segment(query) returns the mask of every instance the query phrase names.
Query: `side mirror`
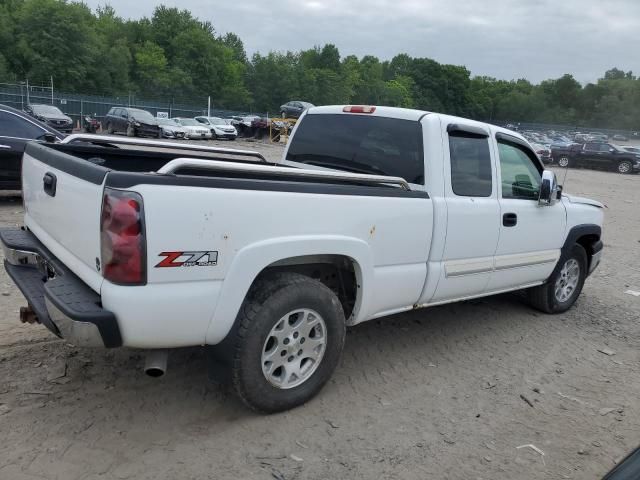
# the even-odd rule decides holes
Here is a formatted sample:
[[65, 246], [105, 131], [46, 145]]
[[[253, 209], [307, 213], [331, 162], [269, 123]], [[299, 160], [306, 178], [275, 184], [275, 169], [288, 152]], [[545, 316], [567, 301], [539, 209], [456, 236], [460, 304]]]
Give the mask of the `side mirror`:
[[44, 140], [48, 143], [55, 143], [57, 139], [55, 135], [54, 134], [50, 132], [46, 132], [43, 136]]
[[543, 170], [538, 201], [538, 206], [552, 206], [558, 199], [558, 185], [556, 176], [554, 172], [550, 170]]
[[610, 148], [609, 151], [610, 153], [614, 153], [617, 151], [613, 148]]

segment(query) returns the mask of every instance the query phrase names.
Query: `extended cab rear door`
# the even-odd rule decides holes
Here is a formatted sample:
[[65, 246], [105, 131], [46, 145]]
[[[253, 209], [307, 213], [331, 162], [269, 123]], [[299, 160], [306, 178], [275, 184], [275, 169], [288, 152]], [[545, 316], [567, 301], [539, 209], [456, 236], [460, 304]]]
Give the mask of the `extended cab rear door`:
[[446, 221], [446, 237], [439, 280], [435, 293], [431, 299], [423, 299], [432, 303], [483, 294], [492, 275], [494, 253], [498, 242], [500, 210], [496, 172], [491, 153], [491, 147], [488, 127], [471, 121], [443, 117], [442, 124], [444, 155], [444, 194], [447, 212]]
[[524, 141], [517, 137], [497, 132], [495, 137], [498, 161], [500, 218], [499, 225], [500, 233], [495, 256], [495, 269], [487, 288], [489, 292], [529, 285], [541, 282], [551, 274], [559, 258], [566, 227], [566, 211], [561, 201], [549, 206], [538, 206], [538, 199], [543, 167], [536, 155]]

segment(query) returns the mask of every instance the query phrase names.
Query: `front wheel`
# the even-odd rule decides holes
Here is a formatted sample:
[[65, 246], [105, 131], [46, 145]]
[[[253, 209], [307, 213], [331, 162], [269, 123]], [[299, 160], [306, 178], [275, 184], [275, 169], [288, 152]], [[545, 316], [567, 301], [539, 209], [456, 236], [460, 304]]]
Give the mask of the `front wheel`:
[[586, 252], [581, 245], [575, 243], [568, 254], [563, 254], [554, 270], [546, 283], [528, 290], [529, 302], [533, 307], [546, 313], [562, 313], [571, 308], [579, 296], [583, 287], [587, 272], [588, 264]]
[[111, 124], [112, 123], [107, 123], [107, 133], [111, 135], [114, 133], [114, 130]]
[[618, 173], [625, 174], [631, 173], [633, 166], [630, 160], [623, 160], [617, 165], [617, 169]]
[[126, 135], [129, 137], [135, 137], [135, 129], [132, 125], [128, 125], [126, 131]]
[[242, 400], [253, 410], [269, 413], [282, 411], [302, 405], [316, 395], [331, 376], [338, 363], [345, 341], [345, 318], [341, 304], [335, 293], [322, 283], [309, 277], [294, 273], [279, 273], [267, 277], [252, 288], [239, 313], [232, 365], [232, 378], [235, 389]]
[[561, 156], [558, 160], [558, 165], [563, 168], [565, 168], [569, 167], [571, 163], [569, 157], [567, 156]]

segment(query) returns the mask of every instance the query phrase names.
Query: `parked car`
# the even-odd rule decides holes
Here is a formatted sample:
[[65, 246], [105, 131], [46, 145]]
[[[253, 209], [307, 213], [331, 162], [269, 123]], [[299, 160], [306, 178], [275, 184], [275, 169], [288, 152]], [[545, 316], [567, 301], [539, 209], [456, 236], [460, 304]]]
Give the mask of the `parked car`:
[[157, 120], [160, 128], [162, 137], [167, 138], [182, 139], [186, 138], [187, 130], [174, 120], [166, 118], [158, 118]]
[[640, 155], [640, 148], [636, 147], [623, 146], [622, 149], [628, 152], [635, 154]]
[[[553, 172], [545, 168], [522, 135], [488, 124], [425, 111], [369, 106], [333, 106], [308, 110], [299, 121], [278, 165], [268, 162], [257, 152], [185, 145], [182, 149], [149, 140], [134, 149], [103, 148], [105, 141], [116, 147], [125, 139], [89, 135], [59, 144], [28, 144], [24, 157], [26, 227], [0, 230], [6, 269], [31, 306], [22, 309], [22, 319], [36, 319], [73, 345], [108, 347], [137, 347], [147, 349], [146, 371], [156, 377], [166, 371], [167, 348], [206, 345], [213, 375], [226, 371], [241, 399], [254, 410], [273, 412], [299, 406], [316, 395], [338, 366], [347, 326], [405, 311], [523, 289], [532, 306], [547, 313], [563, 313], [575, 303], [587, 278], [599, 264], [602, 253], [603, 204], [562, 193]], [[135, 153], [137, 162], [123, 161]], [[43, 185], [43, 173], [53, 180]], [[250, 161], [229, 160], [228, 155]]]
[[260, 118], [259, 116], [255, 116], [235, 116], [231, 118], [231, 123], [236, 129], [239, 136], [244, 137], [249, 136], [253, 136], [252, 123], [255, 120]]
[[238, 134], [237, 130], [231, 123], [231, 121], [217, 117], [198, 116], [194, 119], [209, 127], [212, 135], [212, 139], [225, 138], [229, 140], [235, 140]]
[[299, 118], [303, 112], [312, 107], [314, 107], [314, 105], [310, 103], [301, 101], [290, 101], [280, 106], [280, 114], [288, 118]]
[[560, 147], [552, 148], [552, 157], [560, 167], [585, 167], [610, 170], [625, 174], [632, 173], [640, 171], [640, 155], [635, 154], [624, 150], [609, 143], [601, 142], [589, 142], [584, 144], [577, 144], [566, 147]]
[[159, 137], [162, 134], [156, 118], [152, 114], [147, 111], [135, 108], [121, 107], [112, 107], [107, 114], [104, 121], [105, 126], [108, 133], [112, 134], [121, 132], [130, 137], [143, 136]]
[[608, 140], [608, 136], [604, 134], [596, 133], [590, 133], [587, 137], [586, 141], [589, 142], [607, 142]]
[[612, 140], [616, 141], [620, 141], [624, 142], [628, 141], [628, 137], [624, 136], [626, 135], [619, 134], [615, 134], [614, 136], [613, 134]]
[[72, 133], [73, 127], [73, 120], [58, 108], [52, 105], [44, 104], [29, 104], [24, 109], [26, 113], [60, 132], [71, 134]]
[[52, 128], [47, 124], [36, 119], [22, 111], [0, 104], [0, 190], [19, 190], [21, 186], [21, 166], [23, 153], [27, 143], [33, 140], [44, 140], [47, 136], [49, 141], [60, 141], [66, 136]]
[[212, 134], [209, 128], [192, 118], [187, 118], [177, 117], [172, 119], [174, 121], [183, 127], [186, 133], [184, 138], [191, 139], [212, 139]]
[[551, 152], [550, 148], [544, 145], [539, 144], [535, 143], [530, 143], [536, 153], [540, 159], [544, 164], [548, 164], [552, 162]]

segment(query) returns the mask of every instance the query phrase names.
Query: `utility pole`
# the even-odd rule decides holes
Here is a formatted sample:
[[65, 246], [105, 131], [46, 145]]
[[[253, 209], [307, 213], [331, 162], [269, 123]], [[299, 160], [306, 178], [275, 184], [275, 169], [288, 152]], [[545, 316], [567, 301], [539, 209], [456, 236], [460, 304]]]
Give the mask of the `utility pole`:
[[208, 96], [208, 104], [207, 113], [207, 117], [210, 117], [211, 115], [211, 111], [210, 113], [211, 107], [211, 98], [212, 97]]
[[30, 105], [29, 85], [28, 78], [26, 80], [27, 98], [27, 105]]
[[53, 82], [53, 78], [52, 76], [50, 77], [51, 83], [51, 103], [53, 106], [54, 102], [54, 89]]

